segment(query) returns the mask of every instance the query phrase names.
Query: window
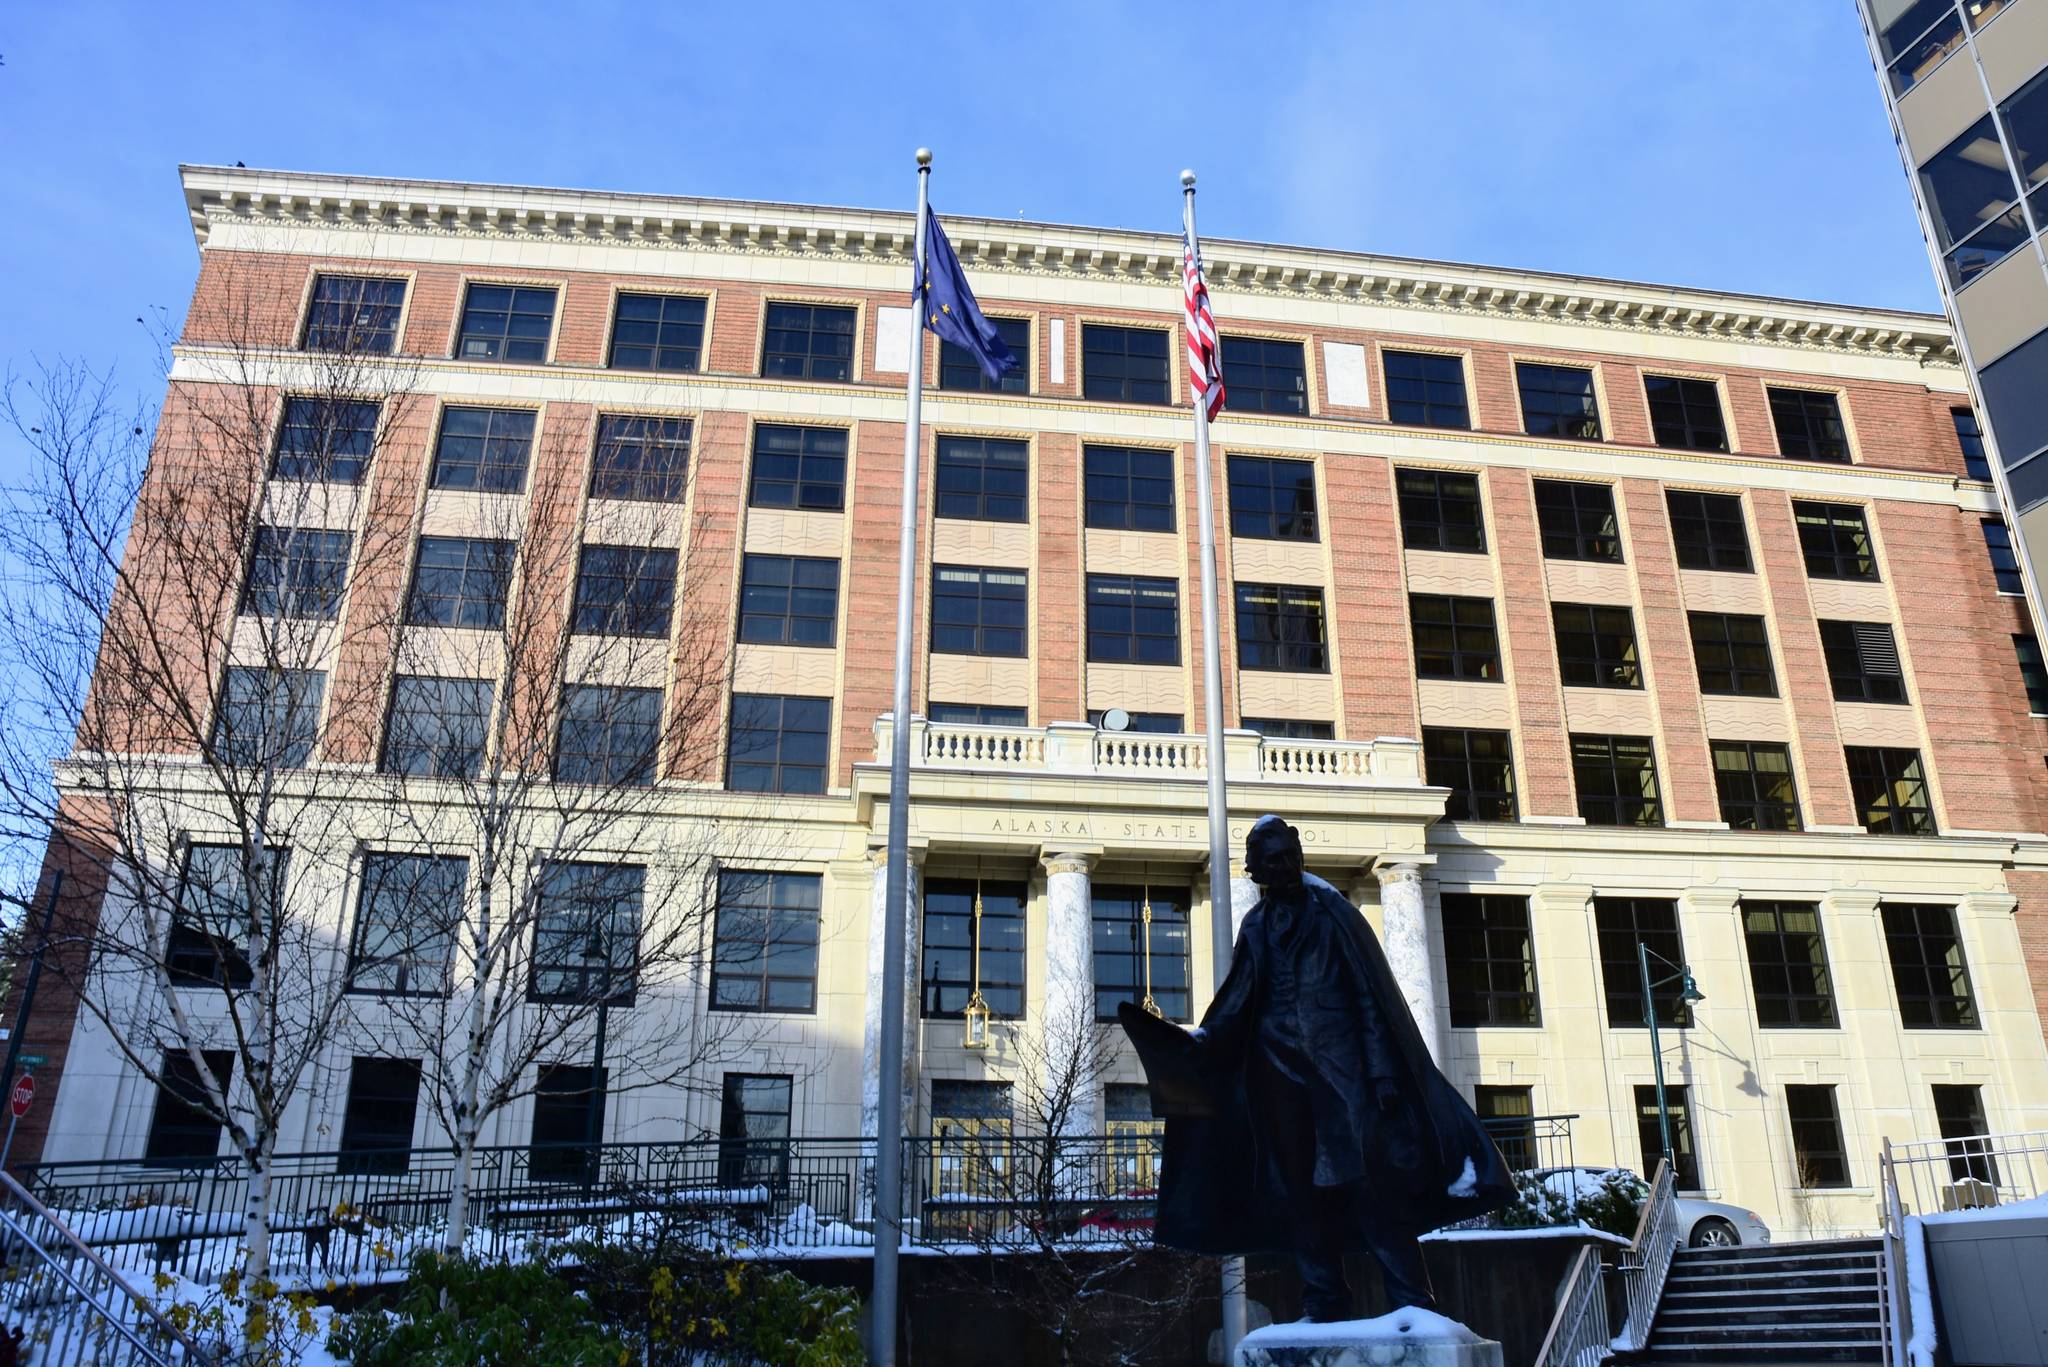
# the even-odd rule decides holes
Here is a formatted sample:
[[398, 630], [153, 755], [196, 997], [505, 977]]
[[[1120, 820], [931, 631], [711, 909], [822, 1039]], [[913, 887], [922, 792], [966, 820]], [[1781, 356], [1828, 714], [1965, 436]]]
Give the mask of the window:
[[[270, 906], [254, 907], [248, 893], [241, 846], [194, 844], [187, 848], [168, 933], [165, 966], [173, 983], [246, 989], [253, 979], [246, 953], [247, 927], [253, 913], [268, 919]], [[272, 850], [265, 859], [269, 884], [267, 898], [271, 906], [284, 895], [285, 852]]]
[[2033, 635], [2016, 634], [2012, 637], [2030, 713], [2037, 715], [2048, 715], [2048, 668], [2038, 641]]
[[2030, 511], [2048, 492], [2043, 485], [2048, 476], [2048, 462], [2040, 461], [2040, 453], [2048, 449], [2048, 387], [2039, 382], [2048, 362], [2048, 327], [1981, 369], [1979, 382], [2015, 504]]
[[1232, 455], [1228, 461], [1228, 476], [1231, 534], [1237, 536], [1264, 539], [1315, 541], [1318, 537], [1315, 474], [1313, 462]]
[[590, 1145], [603, 1137], [609, 1069], [594, 1071], [590, 1066], [578, 1064], [544, 1064], [539, 1067], [533, 1099], [533, 1116], [528, 1166], [529, 1179], [538, 1182], [593, 1182], [598, 1172], [598, 1155]]
[[1710, 747], [1722, 820], [1735, 830], [1800, 831], [1802, 826], [1788, 748], [1784, 744], [1738, 741], [1711, 741]]
[[662, 727], [663, 691], [657, 688], [567, 684], [563, 689], [554, 775], [560, 782], [624, 787], [652, 785], [656, 776]]
[[[160, 1166], [195, 1165], [212, 1161], [218, 1152], [223, 1125], [214, 1117], [212, 1104], [205, 1100], [206, 1088], [187, 1050], [166, 1051], [158, 1077], [156, 1099], [145, 1147], [145, 1163]], [[234, 1054], [228, 1050], [204, 1050], [202, 1057], [221, 1093], [226, 1096], [233, 1070]]]
[[1745, 898], [1740, 906], [1759, 1024], [1768, 1028], [1832, 1028], [1838, 1024], [1817, 904], [1770, 901], [1751, 901]]
[[226, 670], [212, 734], [212, 747], [223, 762], [237, 766], [295, 768], [306, 766], [316, 745], [326, 677], [323, 671], [231, 666]]
[[1951, 286], [1961, 288], [2027, 241], [2028, 229], [2016, 195], [2014, 178], [1991, 115], [1987, 114], [1919, 168], [1920, 186], [1946, 262]]
[[850, 381], [856, 329], [856, 309], [849, 307], [786, 303], [769, 303], [766, 310], [762, 372], [764, 377], [835, 381]]
[[707, 301], [699, 296], [623, 293], [618, 296], [607, 365], [612, 368], [673, 372], [700, 371]]
[[1019, 657], [1026, 655], [1027, 627], [1027, 576], [1025, 571], [949, 565], [934, 566], [932, 649], [934, 653]]
[[1660, 826], [1663, 822], [1658, 782], [1651, 740], [1647, 737], [1572, 734], [1571, 738], [1574, 778], [1580, 815], [1588, 824]]
[[1893, 90], [1901, 94], [1918, 82], [1964, 42], [1963, 24], [1953, 0], [1909, 0], [1901, 6], [1886, 6], [1886, 11], [1897, 15], [1884, 24], [1878, 40], [1881, 51], [1889, 66]]
[[[1607, 1020], [1610, 1028], [1647, 1028], [1640, 947], [1674, 965], [1686, 963], [1676, 901], [1652, 898], [1596, 897], [1593, 904]], [[1659, 1026], [1689, 1028], [1692, 1024], [1691, 1006], [1683, 1000], [1679, 984], [1669, 983], [1652, 991]], [[1654, 957], [1649, 960], [1652, 983], [1671, 975], [1673, 970]]]
[[1951, 409], [1952, 421], [1968, 477], [1988, 482], [1992, 477], [1981, 428], [1974, 411], [1968, 408]]
[[1524, 363], [1516, 363], [1516, 374], [1526, 433], [1534, 435], [1598, 441], [1602, 435], [1593, 372], [1586, 368]]
[[1605, 484], [1536, 479], [1534, 488], [1543, 552], [1546, 558], [1621, 563], [1623, 559], [1612, 489]]
[[1412, 550], [1437, 550], [1483, 554], [1486, 542], [1477, 477], [1468, 473], [1421, 469], [1399, 468], [1395, 474], [1404, 548]]
[[479, 408], [451, 407], [444, 410], [433, 463], [432, 488], [492, 493], [519, 493], [524, 490], [535, 420], [533, 411]]
[[356, 1057], [352, 1061], [336, 1166], [338, 1174], [398, 1174], [408, 1171], [421, 1079], [421, 1060]]
[[1939, 1132], [1944, 1139], [1952, 1181], [1976, 1180], [1996, 1186], [1999, 1181], [1997, 1164], [1985, 1139], [1990, 1132], [1978, 1085], [1935, 1084], [1931, 1088]]
[[1850, 1186], [1850, 1175], [1833, 1086], [1788, 1084], [1785, 1090], [1798, 1183], [1802, 1188], [1836, 1188]]
[[922, 1015], [927, 1018], [960, 1018], [976, 989], [996, 1019], [1020, 1019], [1023, 1013], [1026, 886], [1021, 882], [930, 878], [926, 883], [924, 898], [922, 985]]
[[1821, 620], [1817, 623], [1835, 700], [1841, 701], [1901, 704], [1907, 702], [1902, 666], [1889, 623]]
[[1768, 636], [1761, 616], [1690, 611], [1688, 618], [1700, 689], [1704, 694], [1767, 697], [1777, 696]]
[[513, 541], [429, 536], [420, 539], [412, 589], [407, 601], [406, 624], [495, 631], [503, 627], [515, 546]]
[[[1670, 1158], [1675, 1189], [1685, 1191], [1703, 1190], [1695, 1147], [1689, 1103], [1689, 1089], [1684, 1084], [1665, 1087], [1665, 1113], [1668, 1117], [1672, 1151]], [[1644, 1173], [1654, 1175], [1656, 1162], [1665, 1157], [1656, 1086], [1637, 1085], [1634, 1089]]]
[[844, 429], [763, 424], [755, 428], [749, 499], [750, 506], [837, 511], [843, 509], [847, 435]]
[[1514, 821], [1517, 817], [1512, 750], [1508, 731], [1443, 729], [1425, 727], [1422, 740], [1429, 784], [1450, 788], [1444, 815], [1446, 820]]
[[1173, 532], [1176, 526], [1174, 492], [1174, 456], [1168, 452], [1119, 447], [1090, 445], [1084, 448], [1085, 496], [1085, 522], [1088, 527], [1130, 531]]
[[[1177, 735], [1185, 733], [1183, 714], [1155, 712], [1126, 712], [1127, 723], [1123, 730], [1124, 734], [1160, 734]], [[1087, 718], [1090, 725], [1101, 727], [1109, 709], [1088, 709]]]
[[397, 853], [366, 854], [356, 920], [350, 951], [348, 988], [354, 992], [393, 995], [438, 996], [447, 993], [456, 932], [461, 923], [468, 864], [467, 858]]
[[1954, 909], [1943, 904], [1886, 904], [1880, 909], [1903, 1023], [1910, 1028], [1976, 1028], [1979, 1023]]
[[480, 772], [488, 738], [488, 726], [493, 704], [494, 686], [491, 680], [399, 675], [394, 681], [382, 766], [386, 773], [441, 778], [473, 778]]
[[1552, 612], [1562, 680], [1566, 686], [1637, 689], [1643, 686], [1638, 650], [1630, 608], [1554, 602]]
[[1644, 381], [1656, 445], [1667, 448], [1726, 451], [1728, 447], [1717, 385], [1712, 381], [1645, 374]]
[[1229, 405], [1234, 411], [1291, 414], [1306, 414], [1308, 410], [1304, 349], [1302, 343], [1225, 335], [1220, 338], [1224, 379]]
[[1848, 440], [1836, 394], [1799, 389], [1768, 388], [1769, 404], [1782, 455], [1791, 458], [1833, 463], [1848, 463], [1850, 459]]
[[1109, 1083], [1104, 1088], [1105, 1133], [1109, 1143], [1109, 1195], [1146, 1194], [1157, 1192], [1159, 1180], [1159, 1151], [1163, 1142], [1164, 1122], [1153, 1114], [1147, 1085]]
[[1174, 579], [1137, 576], [1091, 574], [1087, 576], [1087, 659], [1091, 662], [1178, 665], [1180, 661], [1178, 633], [1178, 586]]
[[830, 752], [830, 698], [734, 693], [728, 751], [727, 788], [737, 791], [821, 794], [825, 791], [825, 769]]
[[812, 1013], [816, 1008], [822, 879], [818, 874], [728, 870], [720, 873], [712, 968], [711, 1009], [730, 1011]]
[[381, 409], [380, 403], [290, 397], [285, 403], [271, 477], [286, 481], [361, 484], [374, 452]]
[[1027, 521], [1029, 475], [1027, 449], [1023, 441], [997, 439], [943, 436], [938, 439], [936, 465], [936, 516], [949, 518], [1013, 522]]
[[406, 292], [406, 282], [402, 279], [320, 274], [315, 277], [303, 342], [305, 350], [387, 356], [395, 350], [398, 323]]
[[1439, 897], [1447, 972], [1450, 1021], [1454, 1028], [1536, 1025], [1540, 1022], [1534, 957], [1527, 898], [1447, 892]]
[[653, 547], [586, 545], [582, 548], [573, 615], [573, 629], [577, 634], [655, 638], [667, 636], [672, 613], [678, 553], [672, 549]]
[[692, 429], [690, 420], [629, 415], [600, 416], [590, 492], [593, 498], [667, 502], [682, 502], [686, 492]]
[[259, 527], [256, 531], [241, 608], [242, 613], [267, 617], [301, 620], [332, 620], [337, 616], [349, 566], [352, 538], [350, 532], [305, 528]]
[[743, 562], [739, 635], [741, 642], [819, 647], [835, 646], [840, 563], [837, 559], [747, 554]]
[[1752, 568], [1741, 498], [1683, 490], [1667, 490], [1666, 497], [1677, 561], [1685, 569], [1749, 572]]
[[1445, 428], [1469, 428], [1463, 359], [1458, 356], [1388, 350], [1384, 352], [1389, 419], [1394, 423]]
[[1164, 330], [1083, 324], [1083, 393], [1086, 398], [1145, 404], [1171, 403], [1168, 364], [1170, 334]]
[[1980, 524], [1992, 567], [1998, 593], [2018, 595], [2024, 592], [2022, 573], [2009, 529], [2004, 522], [1996, 519], [1983, 519]]
[[1114, 1021], [1119, 1003], [1127, 1001], [1143, 1006], [1154, 1006], [1168, 1021], [1191, 1021], [1190, 916], [1191, 895], [1185, 888], [1166, 889], [1145, 885], [1095, 885], [1091, 889], [1096, 1020]]
[[646, 870], [640, 865], [562, 861], [549, 863], [539, 875], [529, 1000], [540, 1003], [593, 1003], [604, 1000], [613, 1006], [631, 1006], [634, 1000], [638, 945]]
[[1255, 732], [1263, 738], [1277, 740], [1334, 740], [1334, 727], [1331, 722], [1292, 718], [1277, 718], [1244, 716], [1240, 721], [1241, 728]]
[[1017, 365], [1003, 372], [1000, 380], [990, 380], [973, 354], [946, 339], [939, 339], [938, 387], [942, 390], [1028, 393], [1030, 389], [1031, 365], [1031, 323], [1029, 319], [992, 317], [988, 320], [993, 324], [1002, 343], [1018, 361]]
[[467, 290], [455, 354], [458, 359], [540, 363], [545, 362], [555, 313], [556, 297], [555, 289], [473, 284]]
[[789, 1076], [726, 1073], [723, 1078], [718, 1175], [719, 1186], [730, 1189], [762, 1186], [779, 1189], [786, 1179], [789, 1167], [793, 1079]]
[[1879, 577], [1863, 508], [1853, 505], [1811, 503], [1795, 501], [1792, 505], [1806, 570], [1810, 577], [1873, 581]]
[[1866, 830], [1873, 834], [1930, 835], [1937, 834], [1919, 752], [1915, 749], [1859, 747], [1845, 747], [1854, 803]]
[[1240, 583], [1235, 591], [1239, 665], [1241, 669], [1301, 672], [1327, 672], [1328, 664], [1322, 589], [1301, 586]]
[[[928, 1189], [936, 1197], [1003, 1198], [1014, 1193], [1009, 1137], [1013, 1120], [1010, 1083], [943, 1079], [934, 1079], [931, 1086], [932, 1167]], [[964, 1238], [990, 1227], [980, 1214], [970, 1212], [936, 1215], [922, 1227], [941, 1237]]]
[[939, 702], [934, 700], [927, 705], [928, 718], [932, 723], [1022, 727], [1028, 725], [1028, 713], [1025, 707], [992, 704]]
[[1532, 1087], [1487, 1085], [1475, 1085], [1473, 1102], [1475, 1113], [1512, 1172], [1526, 1171], [1537, 1167], [1537, 1158]]
[[1500, 650], [1492, 600], [1484, 598], [1423, 594], [1409, 594], [1411, 629], [1418, 677], [1502, 681]]

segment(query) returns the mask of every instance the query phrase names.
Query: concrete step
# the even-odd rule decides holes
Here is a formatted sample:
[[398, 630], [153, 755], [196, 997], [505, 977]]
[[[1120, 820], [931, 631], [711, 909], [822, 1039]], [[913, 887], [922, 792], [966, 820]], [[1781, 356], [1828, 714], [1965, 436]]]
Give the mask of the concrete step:
[[1733, 1343], [1767, 1343], [1775, 1346], [1796, 1347], [1818, 1344], [1880, 1344], [1884, 1327], [1876, 1318], [1863, 1322], [1789, 1326], [1728, 1323], [1669, 1328], [1660, 1320], [1653, 1328], [1650, 1346], [1654, 1351], [1670, 1347], [1724, 1346]]
[[1765, 1244], [1752, 1244], [1721, 1248], [1680, 1249], [1676, 1251], [1676, 1259], [1681, 1262], [1698, 1258], [1723, 1258], [1768, 1257], [1788, 1255], [1856, 1253], [1874, 1255], [1881, 1251], [1881, 1241], [1875, 1237], [1829, 1240], [1804, 1240]]
[[1696, 1256], [1674, 1258], [1670, 1274], [1673, 1279], [1732, 1274], [1754, 1276], [1775, 1272], [1804, 1272], [1834, 1270], [1861, 1271], [1872, 1269], [1877, 1265], [1877, 1253], [1842, 1250], [1793, 1251], [1781, 1249], [1768, 1252], [1747, 1253], [1741, 1250], [1700, 1251]]
[[1774, 1330], [1805, 1330], [1817, 1325], [1876, 1327], [1880, 1322], [1880, 1310], [1874, 1298], [1858, 1300], [1833, 1300], [1800, 1304], [1771, 1304], [1739, 1303], [1714, 1306], [1667, 1303], [1659, 1313], [1654, 1326], [1656, 1332], [1719, 1326], [1760, 1326]]
[[1833, 1270], [1776, 1273], [1764, 1275], [1723, 1275], [1708, 1277], [1671, 1278], [1666, 1285], [1666, 1295], [1712, 1292], [1742, 1293], [1756, 1298], [1810, 1290], [1827, 1290], [1859, 1295], [1877, 1295], [1878, 1273], [1872, 1269], [1864, 1272]]
[[1791, 1347], [1770, 1343], [1747, 1343], [1705, 1348], [1660, 1349], [1629, 1359], [1635, 1367], [1678, 1367], [1682, 1364], [1718, 1364], [1722, 1367], [1830, 1367], [1843, 1363], [1883, 1363], [1882, 1349], [1864, 1344], [1802, 1345]]
[[1740, 1308], [1764, 1305], [1791, 1307], [1827, 1303], [1852, 1303], [1870, 1308], [1877, 1305], [1877, 1280], [1873, 1277], [1849, 1284], [1808, 1287], [1784, 1287], [1774, 1283], [1762, 1292], [1754, 1288], [1724, 1286], [1718, 1281], [1688, 1290], [1668, 1289], [1662, 1307], [1663, 1312]]

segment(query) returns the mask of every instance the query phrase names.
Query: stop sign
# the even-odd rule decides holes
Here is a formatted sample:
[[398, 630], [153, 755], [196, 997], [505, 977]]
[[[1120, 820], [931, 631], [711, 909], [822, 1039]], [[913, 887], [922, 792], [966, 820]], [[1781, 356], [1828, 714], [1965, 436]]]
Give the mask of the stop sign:
[[24, 1075], [13, 1086], [10, 1101], [11, 1114], [17, 1119], [26, 1114], [33, 1102], [34, 1090], [32, 1075]]

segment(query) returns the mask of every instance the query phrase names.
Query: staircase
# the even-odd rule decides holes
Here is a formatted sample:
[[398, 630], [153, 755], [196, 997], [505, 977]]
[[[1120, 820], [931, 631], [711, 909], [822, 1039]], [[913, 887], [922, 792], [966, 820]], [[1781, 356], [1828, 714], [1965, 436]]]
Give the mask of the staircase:
[[1822, 1363], [1882, 1363], [1882, 1314], [1879, 1285], [1881, 1241], [1871, 1238], [1722, 1248], [1680, 1249], [1675, 1255], [1646, 1351], [1623, 1359], [1645, 1364], [1774, 1364], [1810, 1367]]

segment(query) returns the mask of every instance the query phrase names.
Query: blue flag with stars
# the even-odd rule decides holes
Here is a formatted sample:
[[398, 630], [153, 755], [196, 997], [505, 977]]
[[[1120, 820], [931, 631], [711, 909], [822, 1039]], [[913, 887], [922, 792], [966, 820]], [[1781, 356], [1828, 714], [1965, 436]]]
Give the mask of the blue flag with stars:
[[935, 214], [928, 212], [923, 277], [914, 281], [913, 298], [922, 315], [922, 324], [945, 341], [949, 341], [971, 354], [990, 381], [999, 381], [1004, 372], [1017, 366], [1019, 360], [1003, 343], [994, 324], [982, 312], [965, 279], [963, 269]]

